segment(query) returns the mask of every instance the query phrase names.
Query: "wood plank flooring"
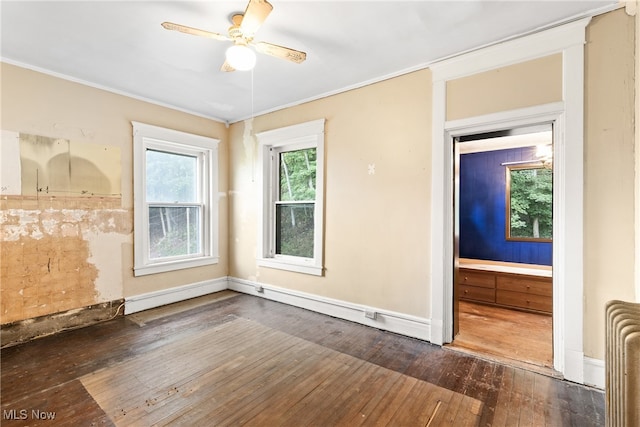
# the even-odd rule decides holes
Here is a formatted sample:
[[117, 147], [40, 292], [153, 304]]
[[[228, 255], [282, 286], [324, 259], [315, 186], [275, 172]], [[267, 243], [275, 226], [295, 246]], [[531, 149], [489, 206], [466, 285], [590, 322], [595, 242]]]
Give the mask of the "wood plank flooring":
[[[466, 426], [476, 425], [482, 403], [477, 400], [304, 340], [245, 319], [237, 319], [115, 365], [84, 376], [79, 380], [116, 425], [282, 425], [299, 425], [300, 421], [323, 418], [323, 425], [352, 425], [364, 423], [404, 425], [409, 421], [424, 426], [431, 420], [449, 420], [455, 425]], [[177, 368], [175, 360], [181, 360]]]
[[551, 316], [514, 310], [464, 301], [459, 301], [459, 318], [460, 332], [454, 339], [451, 347], [467, 351], [508, 363], [515, 364], [549, 374], [553, 374], [553, 333]]
[[[142, 327], [125, 317], [1, 350], [1, 406], [4, 426], [25, 425], [87, 426], [108, 425], [142, 426], [157, 425], [266, 425], [377, 425], [404, 426], [423, 425], [540, 426], [604, 426], [604, 397], [602, 392], [528, 371], [473, 357], [420, 341], [247, 295], [239, 295], [145, 322]], [[34, 419], [32, 410], [55, 414], [55, 421]], [[27, 415], [25, 420], [7, 419], [21, 417], [22, 411]], [[146, 392], [133, 393], [130, 387]], [[314, 366], [311, 373], [303, 366]]]

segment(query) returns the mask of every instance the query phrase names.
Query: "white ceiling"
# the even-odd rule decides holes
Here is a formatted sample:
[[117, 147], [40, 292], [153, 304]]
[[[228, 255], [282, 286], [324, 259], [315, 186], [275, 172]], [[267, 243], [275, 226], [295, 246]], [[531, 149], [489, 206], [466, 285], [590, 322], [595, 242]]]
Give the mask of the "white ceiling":
[[269, 0], [275, 8], [255, 37], [256, 41], [265, 41], [307, 52], [307, 60], [300, 65], [260, 54], [254, 71], [226, 73], [219, 70], [229, 43], [164, 30], [160, 25], [165, 20], [226, 35], [230, 15], [244, 11], [247, 1], [1, 1], [1, 55], [2, 61], [30, 68], [214, 119], [231, 122], [339, 92], [422, 68], [437, 60], [562, 22], [614, 9], [618, 0], [484, 1], [347, 1]]

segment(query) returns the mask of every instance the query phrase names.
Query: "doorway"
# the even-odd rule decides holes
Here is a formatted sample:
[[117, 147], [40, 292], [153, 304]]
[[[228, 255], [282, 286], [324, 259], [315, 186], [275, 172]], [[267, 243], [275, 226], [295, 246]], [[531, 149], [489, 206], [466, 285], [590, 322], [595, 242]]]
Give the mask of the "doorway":
[[486, 357], [540, 371], [552, 373], [553, 363], [553, 134], [551, 123], [455, 137], [453, 142], [454, 154], [454, 207], [453, 320], [454, 338], [450, 347]]

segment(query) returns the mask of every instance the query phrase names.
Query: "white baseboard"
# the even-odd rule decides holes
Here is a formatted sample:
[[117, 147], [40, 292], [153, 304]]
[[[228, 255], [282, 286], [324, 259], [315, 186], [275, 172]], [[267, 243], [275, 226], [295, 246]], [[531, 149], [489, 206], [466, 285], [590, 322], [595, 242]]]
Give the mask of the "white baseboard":
[[595, 387], [601, 389], [605, 390], [605, 363], [603, 360], [586, 357], [584, 357], [584, 384]]
[[125, 315], [189, 299], [228, 289], [228, 277], [219, 278], [191, 284], [167, 289], [148, 293], [125, 298]]
[[[248, 280], [228, 277], [228, 289], [256, 296], [302, 308], [372, 327], [424, 340], [430, 341], [431, 335], [431, 328], [429, 319], [404, 314], [328, 298], [302, 292], [296, 291]], [[366, 314], [375, 315], [374, 319], [365, 316]]]

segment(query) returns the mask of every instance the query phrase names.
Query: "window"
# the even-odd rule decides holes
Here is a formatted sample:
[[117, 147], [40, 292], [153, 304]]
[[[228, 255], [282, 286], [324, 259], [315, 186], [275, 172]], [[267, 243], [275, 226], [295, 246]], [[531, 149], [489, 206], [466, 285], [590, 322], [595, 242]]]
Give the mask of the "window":
[[135, 260], [134, 271], [136, 276], [156, 273], [218, 263], [217, 224], [218, 209], [216, 197], [217, 189], [217, 148], [218, 140], [134, 122], [134, 228]]
[[258, 265], [317, 275], [323, 275], [323, 248], [324, 146], [324, 119], [260, 133], [256, 135], [261, 146], [263, 187], [262, 214], [258, 260]]
[[537, 164], [506, 167], [506, 240], [533, 241], [543, 241], [548, 242], [552, 241], [553, 217], [552, 213], [553, 207], [553, 173], [551, 169]]

